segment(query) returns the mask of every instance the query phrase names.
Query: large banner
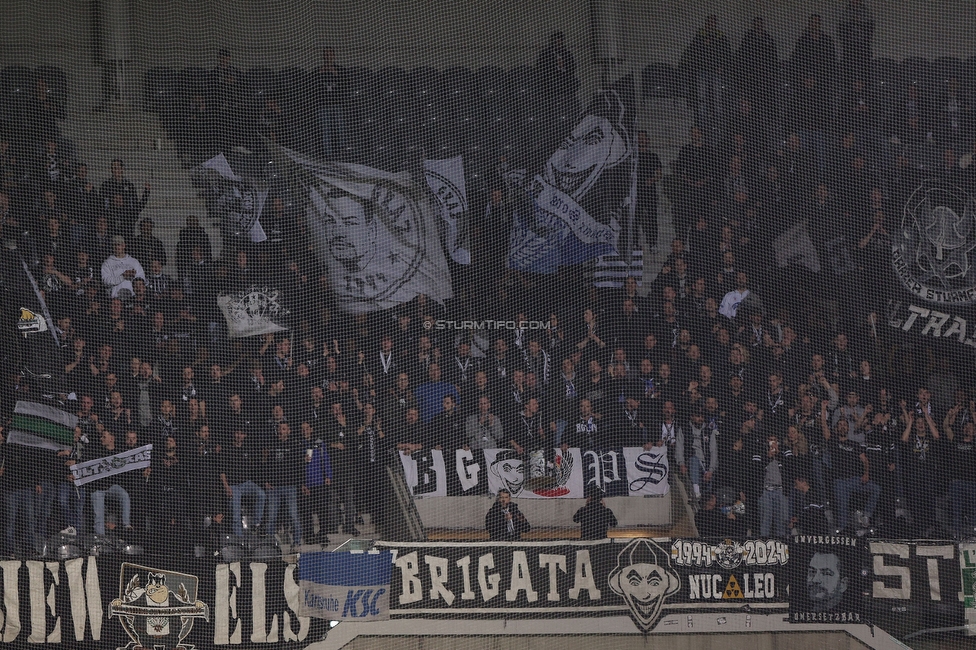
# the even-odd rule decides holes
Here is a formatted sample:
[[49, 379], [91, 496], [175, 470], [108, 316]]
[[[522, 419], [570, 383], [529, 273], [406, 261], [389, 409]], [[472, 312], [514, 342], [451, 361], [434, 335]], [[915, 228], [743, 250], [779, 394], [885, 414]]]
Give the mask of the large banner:
[[[75, 650], [147, 647], [171, 650], [195, 648], [306, 646], [324, 637], [332, 620], [352, 625], [372, 619], [451, 617], [457, 620], [495, 618], [570, 618], [629, 615], [635, 633], [648, 633], [677, 622], [676, 614], [748, 612], [782, 618], [789, 609], [794, 622], [822, 623], [826, 630], [839, 623], [872, 623], [901, 639], [923, 628], [961, 627], [972, 613], [976, 545], [943, 541], [866, 540], [826, 536], [802, 536], [789, 541], [765, 539], [621, 538], [592, 541], [429, 543], [377, 542], [380, 554], [325, 553], [301, 555], [300, 566], [280, 560], [221, 563], [212, 558], [88, 557], [66, 560], [0, 560], [0, 647], [60, 646]], [[350, 574], [337, 567], [352, 567], [355, 555], [366, 560]], [[340, 587], [330, 595], [317, 590], [326, 584]]]
[[517, 170], [508, 175], [514, 193], [525, 200], [514, 211], [508, 263], [510, 268], [540, 273], [554, 273], [560, 265], [572, 265], [604, 255], [618, 253], [618, 245], [628, 246], [634, 205], [637, 154], [635, 89], [633, 76], [629, 75], [596, 93], [570, 134], [560, 144], [555, 142], [549, 159], [537, 170]]
[[972, 307], [976, 302], [976, 198], [966, 189], [946, 179], [925, 179], [911, 192], [902, 207], [899, 223], [893, 227], [889, 226], [893, 280], [897, 290], [887, 306], [887, 325], [907, 334], [933, 340], [940, 339], [976, 348], [976, 339], [973, 335]]
[[558, 449], [540, 450], [523, 457], [511, 449], [457, 450], [424, 450], [407, 455], [401, 452], [400, 457], [407, 483], [414, 496], [452, 496], [494, 494], [504, 487], [516, 498], [584, 498], [587, 486], [596, 486], [604, 496], [664, 496], [669, 491], [669, 466], [666, 447], [647, 449], [636, 447], [605, 450]]
[[672, 609], [735, 610], [747, 605], [785, 610], [789, 553], [785, 543], [771, 540], [718, 541], [633, 539], [569, 543], [408, 544], [380, 543], [395, 550], [395, 567], [391, 581], [391, 613], [395, 616], [478, 613], [480, 617], [566, 616], [567, 608], [577, 615], [613, 615], [628, 613], [641, 633], [651, 631], [664, 613]]
[[[917, 628], [920, 621], [928, 627], [952, 627], [964, 624], [963, 600], [967, 586], [965, 579], [960, 580], [960, 566], [965, 567], [967, 560], [966, 554], [960, 551], [968, 545], [943, 540], [917, 541], [895, 540], [871, 540], [865, 543], [867, 555], [863, 565], [864, 573], [871, 577], [863, 586], [864, 593], [870, 596], [864, 599], [864, 611], [871, 621], [884, 626], [887, 631], [901, 637]], [[976, 558], [970, 554], [969, 561]]]
[[14, 560], [0, 561], [0, 647], [20, 648], [51, 645], [78, 650], [152, 648], [171, 650], [205, 649], [219, 647], [280, 647], [284, 643], [298, 644], [289, 647], [304, 647], [323, 636], [329, 623], [300, 615], [300, 590], [297, 579], [297, 566], [283, 561], [218, 563], [211, 558], [136, 558], [125, 556], [93, 556], [62, 561]]
[[327, 268], [331, 288], [341, 309], [349, 313], [363, 313], [390, 308], [423, 294], [440, 303], [452, 296], [450, 275], [439, 237], [430, 192], [407, 173], [390, 172], [353, 164], [311, 161], [294, 152], [282, 149], [283, 162], [295, 173], [298, 189], [304, 198], [309, 236], [318, 255]]

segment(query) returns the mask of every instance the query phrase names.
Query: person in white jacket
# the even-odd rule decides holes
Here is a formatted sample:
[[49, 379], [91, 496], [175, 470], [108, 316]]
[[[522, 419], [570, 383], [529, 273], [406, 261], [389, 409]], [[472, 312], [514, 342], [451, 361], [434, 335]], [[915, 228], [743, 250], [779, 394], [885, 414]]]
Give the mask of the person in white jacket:
[[115, 236], [112, 241], [113, 247], [113, 255], [109, 256], [102, 265], [101, 272], [102, 281], [108, 289], [112, 297], [125, 297], [124, 292], [128, 291], [130, 295], [134, 294], [132, 282], [136, 277], [145, 280], [145, 274], [142, 266], [137, 259], [126, 253], [126, 242], [122, 236]]

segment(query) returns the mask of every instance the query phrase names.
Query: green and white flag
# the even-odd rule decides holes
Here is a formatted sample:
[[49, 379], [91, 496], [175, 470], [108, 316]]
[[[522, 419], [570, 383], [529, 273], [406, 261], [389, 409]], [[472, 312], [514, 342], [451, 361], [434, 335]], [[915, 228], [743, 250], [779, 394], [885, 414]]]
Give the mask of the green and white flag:
[[76, 416], [53, 405], [29, 401], [17, 401], [7, 437], [7, 443], [58, 451], [72, 448], [74, 440], [74, 430], [78, 420]]

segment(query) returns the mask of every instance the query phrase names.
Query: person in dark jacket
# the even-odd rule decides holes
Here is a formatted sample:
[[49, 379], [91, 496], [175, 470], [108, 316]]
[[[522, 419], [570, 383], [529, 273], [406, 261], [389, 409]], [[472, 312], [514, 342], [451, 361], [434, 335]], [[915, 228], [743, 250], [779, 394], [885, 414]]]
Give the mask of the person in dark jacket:
[[268, 499], [268, 509], [267, 530], [270, 535], [275, 535], [278, 510], [283, 504], [287, 507], [293, 530], [293, 541], [296, 546], [301, 543], [302, 531], [297, 504], [297, 493], [304, 484], [305, 474], [304, 469], [305, 447], [291, 438], [291, 426], [286, 422], [282, 422], [277, 425], [277, 438], [267, 451], [265, 462], [265, 481], [264, 486]]
[[252, 498], [255, 503], [255, 526], [260, 526], [264, 511], [267, 495], [255, 480], [255, 456], [251, 447], [247, 442], [247, 433], [240, 427], [233, 432], [233, 442], [223, 453], [223, 470], [219, 476], [226, 494], [231, 503], [231, 522], [235, 535], [243, 536], [242, 515], [242, 502], [245, 496]]
[[[333, 471], [327, 445], [322, 435], [317, 433], [314, 426], [309, 421], [303, 421], [300, 426], [305, 453], [305, 482], [302, 488], [301, 510], [302, 518], [302, 528], [307, 542], [325, 545], [329, 543], [327, 532], [337, 528], [338, 514], [333, 512], [331, 505], [331, 490]], [[313, 513], [317, 516], [319, 523], [319, 533], [315, 537], [312, 518]]]
[[616, 527], [618, 523], [614, 513], [606, 505], [598, 490], [592, 490], [588, 492], [586, 504], [577, 510], [573, 517], [573, 522], [581, 524], [581, 539], [586, 540], [603, 539], [607, 537], [607, 528]]
[[519, 541], [522, 534], [529, 531], [530, 525], [524, 515], [520, 512], [518, 506], [511, 499], [511, 493], [507, 490], [503, 489], [498, 492], [497, 499], [485, 516], [485, 526], [490, 535], [490, 539], [494, 541]]

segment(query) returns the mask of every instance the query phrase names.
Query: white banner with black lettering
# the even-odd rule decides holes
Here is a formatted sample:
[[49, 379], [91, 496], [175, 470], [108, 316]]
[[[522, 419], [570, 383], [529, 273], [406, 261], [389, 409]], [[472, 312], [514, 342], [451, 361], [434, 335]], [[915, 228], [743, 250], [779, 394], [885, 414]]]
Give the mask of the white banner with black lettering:
[[71, 467], [75, 485], [80, 486], [93, 481], [113, 476], [130, 471], [149, 467], [151, 462], [152, 443], [141, 447], [123, 451], [117, 454], [76, 464]]
[[454, 496], [497, 493], [499, 489], [506, 489], [517, 498], [583, 498], [586, 487], [595, 486], [605, 496], [625, 496], [664, 495], [668, 493], [669, 468], [666, 449], [662, 447], [647, 451], [638, 447], [602, 450], [558, 449], [538, 450], [523, 456], [511, 449], [457, 450], [423, 450], [409, 455], [399, 454], [407, 483], [414, 496]]
[[660, 496], [669, 493], [669, 462], [666, 446], [659, 446], [648, 450], [638, 447], [631, 447], [623, 448], [629, 491], [629, 495], [649, 495]]

